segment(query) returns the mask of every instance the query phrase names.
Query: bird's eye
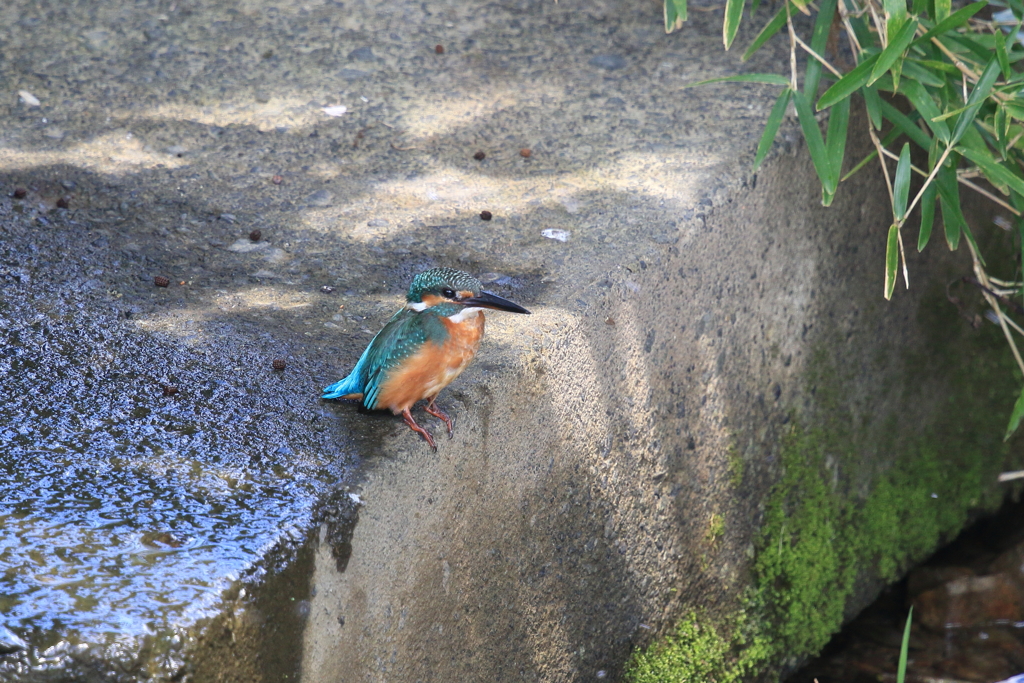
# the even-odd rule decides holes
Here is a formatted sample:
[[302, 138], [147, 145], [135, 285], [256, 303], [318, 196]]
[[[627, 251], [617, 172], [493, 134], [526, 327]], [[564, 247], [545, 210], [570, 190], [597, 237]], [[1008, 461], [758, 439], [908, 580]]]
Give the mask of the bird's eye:
[[444, 288], [441, 293], [444, 297], [448, 299], [455, 299], [456, 295], [454, 291], [449, 288]]

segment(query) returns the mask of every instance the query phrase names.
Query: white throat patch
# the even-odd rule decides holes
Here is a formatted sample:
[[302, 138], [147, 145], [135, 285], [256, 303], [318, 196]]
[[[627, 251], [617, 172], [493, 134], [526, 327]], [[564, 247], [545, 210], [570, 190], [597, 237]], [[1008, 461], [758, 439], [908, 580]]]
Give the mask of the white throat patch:
[[483, 308], [473, 307], [466, 307], [454, 315], [448, 317], [447, 319], [456, 324], [475, 318], [477, 314], [484, 310]]

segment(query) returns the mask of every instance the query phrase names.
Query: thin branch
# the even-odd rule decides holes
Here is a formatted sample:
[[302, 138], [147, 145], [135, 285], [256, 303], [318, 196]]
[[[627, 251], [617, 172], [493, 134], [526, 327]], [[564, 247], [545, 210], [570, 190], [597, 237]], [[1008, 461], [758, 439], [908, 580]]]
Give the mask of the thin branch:
[[[888, 157], [898, 162], [900, 157], [886, 148], [883, 147], [883, 153]], [[919, 175], [926, 178], [928, 174], [921, 169], [912, 164], [911, 169]]]
[[790, 0], [784, 0], [786, 12], [788, 29], [791, 45], [790, 55], [791, 77], [791, 86], [794, 91], [798, 90], [797, 74], [796, 51], [796, 36], [792, 21], [790, 6]]
[[959, 182], [977, 192], [1006, 209], [1018, 217], [1022, 217], [1022, 213], [1005, 201], [978, 185], [963, 177], [958, 177]]
[[923, 195], [928, 186], [933, 180], [937, 172], [941, 167], [952, 150], [952, 146], [947, 147], [927, 178], [912, 202], [909, 206], [900, 223], [901, 227], [902, 224], [910, 214]]
[[901, 230], [898, 226], [897, 233], [899, 249], [903, 270], [906, 288], [909, 290], [909, 278]]
[[956, 54], [952, 52], [943, 44], [935, 36], [930, 39], [953, 63], [964, 75], [971, 77], [973, 82], [977, 82], [980, 76], [967, 66]]
[[837, 4], [841, 19], [845, 27], [847, 36], [850, 44], [855, 63], [859, 63], [859, 56], [863, 50], [856, 36], [849, 18], [849, 12], [845, 2], [838, 2]]
[[886, 163], [885, 164], [884, 148], [881, 144], [869, 121], [868, 127], [868, 131], [878, 153], [889, 195], [890, 200], [890, 204], [893, 204], [894, 198], [893, 189]]
[[996, 278], [990, 276], [989, 278], [990, 282], [995, 284], [1001, 287], [1013, 288], [1015, 291], [1020, 289], [1024, 284], [1024, 282], [1011, 281], [1007, 281]]
[[[1005, 337], [1010, 345], [1014, 357], [1022, 373], [1024, 373], [1024, 361], [1021, 356], [1013, 337], [1006, 322], [1006, 318], [996, 300], [989, 292], [983, 290], [983, 295], [998, 318]], [[972, 256], [975, 273], [980, 283], [985, 287], [989, 287], [988, 279], [984, 269], [981, 265], [978, 255], [971, 240], [966, 240]]]
[[838, 78], [842, 78], [843, 74], [817, 53], [800, 38], [794, 34], [793, 36], [795, 40], [804, 50], [818, 61], [830, 71]]
[[887, 47], [887, 41], [886, 24], [878, 15], [874, 2], [868, 0], [867, 4], [872, 16], [872, 19], [879, 37], [880, 42], [883, 50]]

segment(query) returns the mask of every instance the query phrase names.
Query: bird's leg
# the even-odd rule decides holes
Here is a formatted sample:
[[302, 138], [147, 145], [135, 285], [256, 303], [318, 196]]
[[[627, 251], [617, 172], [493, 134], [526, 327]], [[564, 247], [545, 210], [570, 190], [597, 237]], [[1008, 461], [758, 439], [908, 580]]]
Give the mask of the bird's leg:
[[444, 422], [447, 428], [449, 437], [451, 439], [454, 433], [454, 421], [440, 408], [436, 406], [434, 402], [437, 396], [431, 398], [425, 408], [426, 412]]
[[417, 424], [412, 415], [409, 408], [406, 408], [402, 413], [405, 423], [414, 431], [420, 434], [425, 439], [432, 449], [436, 452], [437, 448], [435, 443], [430, 433]]

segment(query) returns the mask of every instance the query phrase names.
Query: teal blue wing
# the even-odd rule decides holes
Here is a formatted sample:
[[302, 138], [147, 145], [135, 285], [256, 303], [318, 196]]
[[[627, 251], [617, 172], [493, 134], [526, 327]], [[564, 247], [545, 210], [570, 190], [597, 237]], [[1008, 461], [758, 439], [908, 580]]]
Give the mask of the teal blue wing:
[[348, 377], [325, 390], [324, 398], [335, 398], [349, 394], [363, 393], [363, 405], [371, 409], [376, 409], [380, 392], [387, 379], [389, 372], [415, 353], [426, 341], [442, 342], [447, 336], [447, 331], [439, 317], [428, 310], [420, 313], [404, 309], [391, 318], [389, 322], [373, 339]]

